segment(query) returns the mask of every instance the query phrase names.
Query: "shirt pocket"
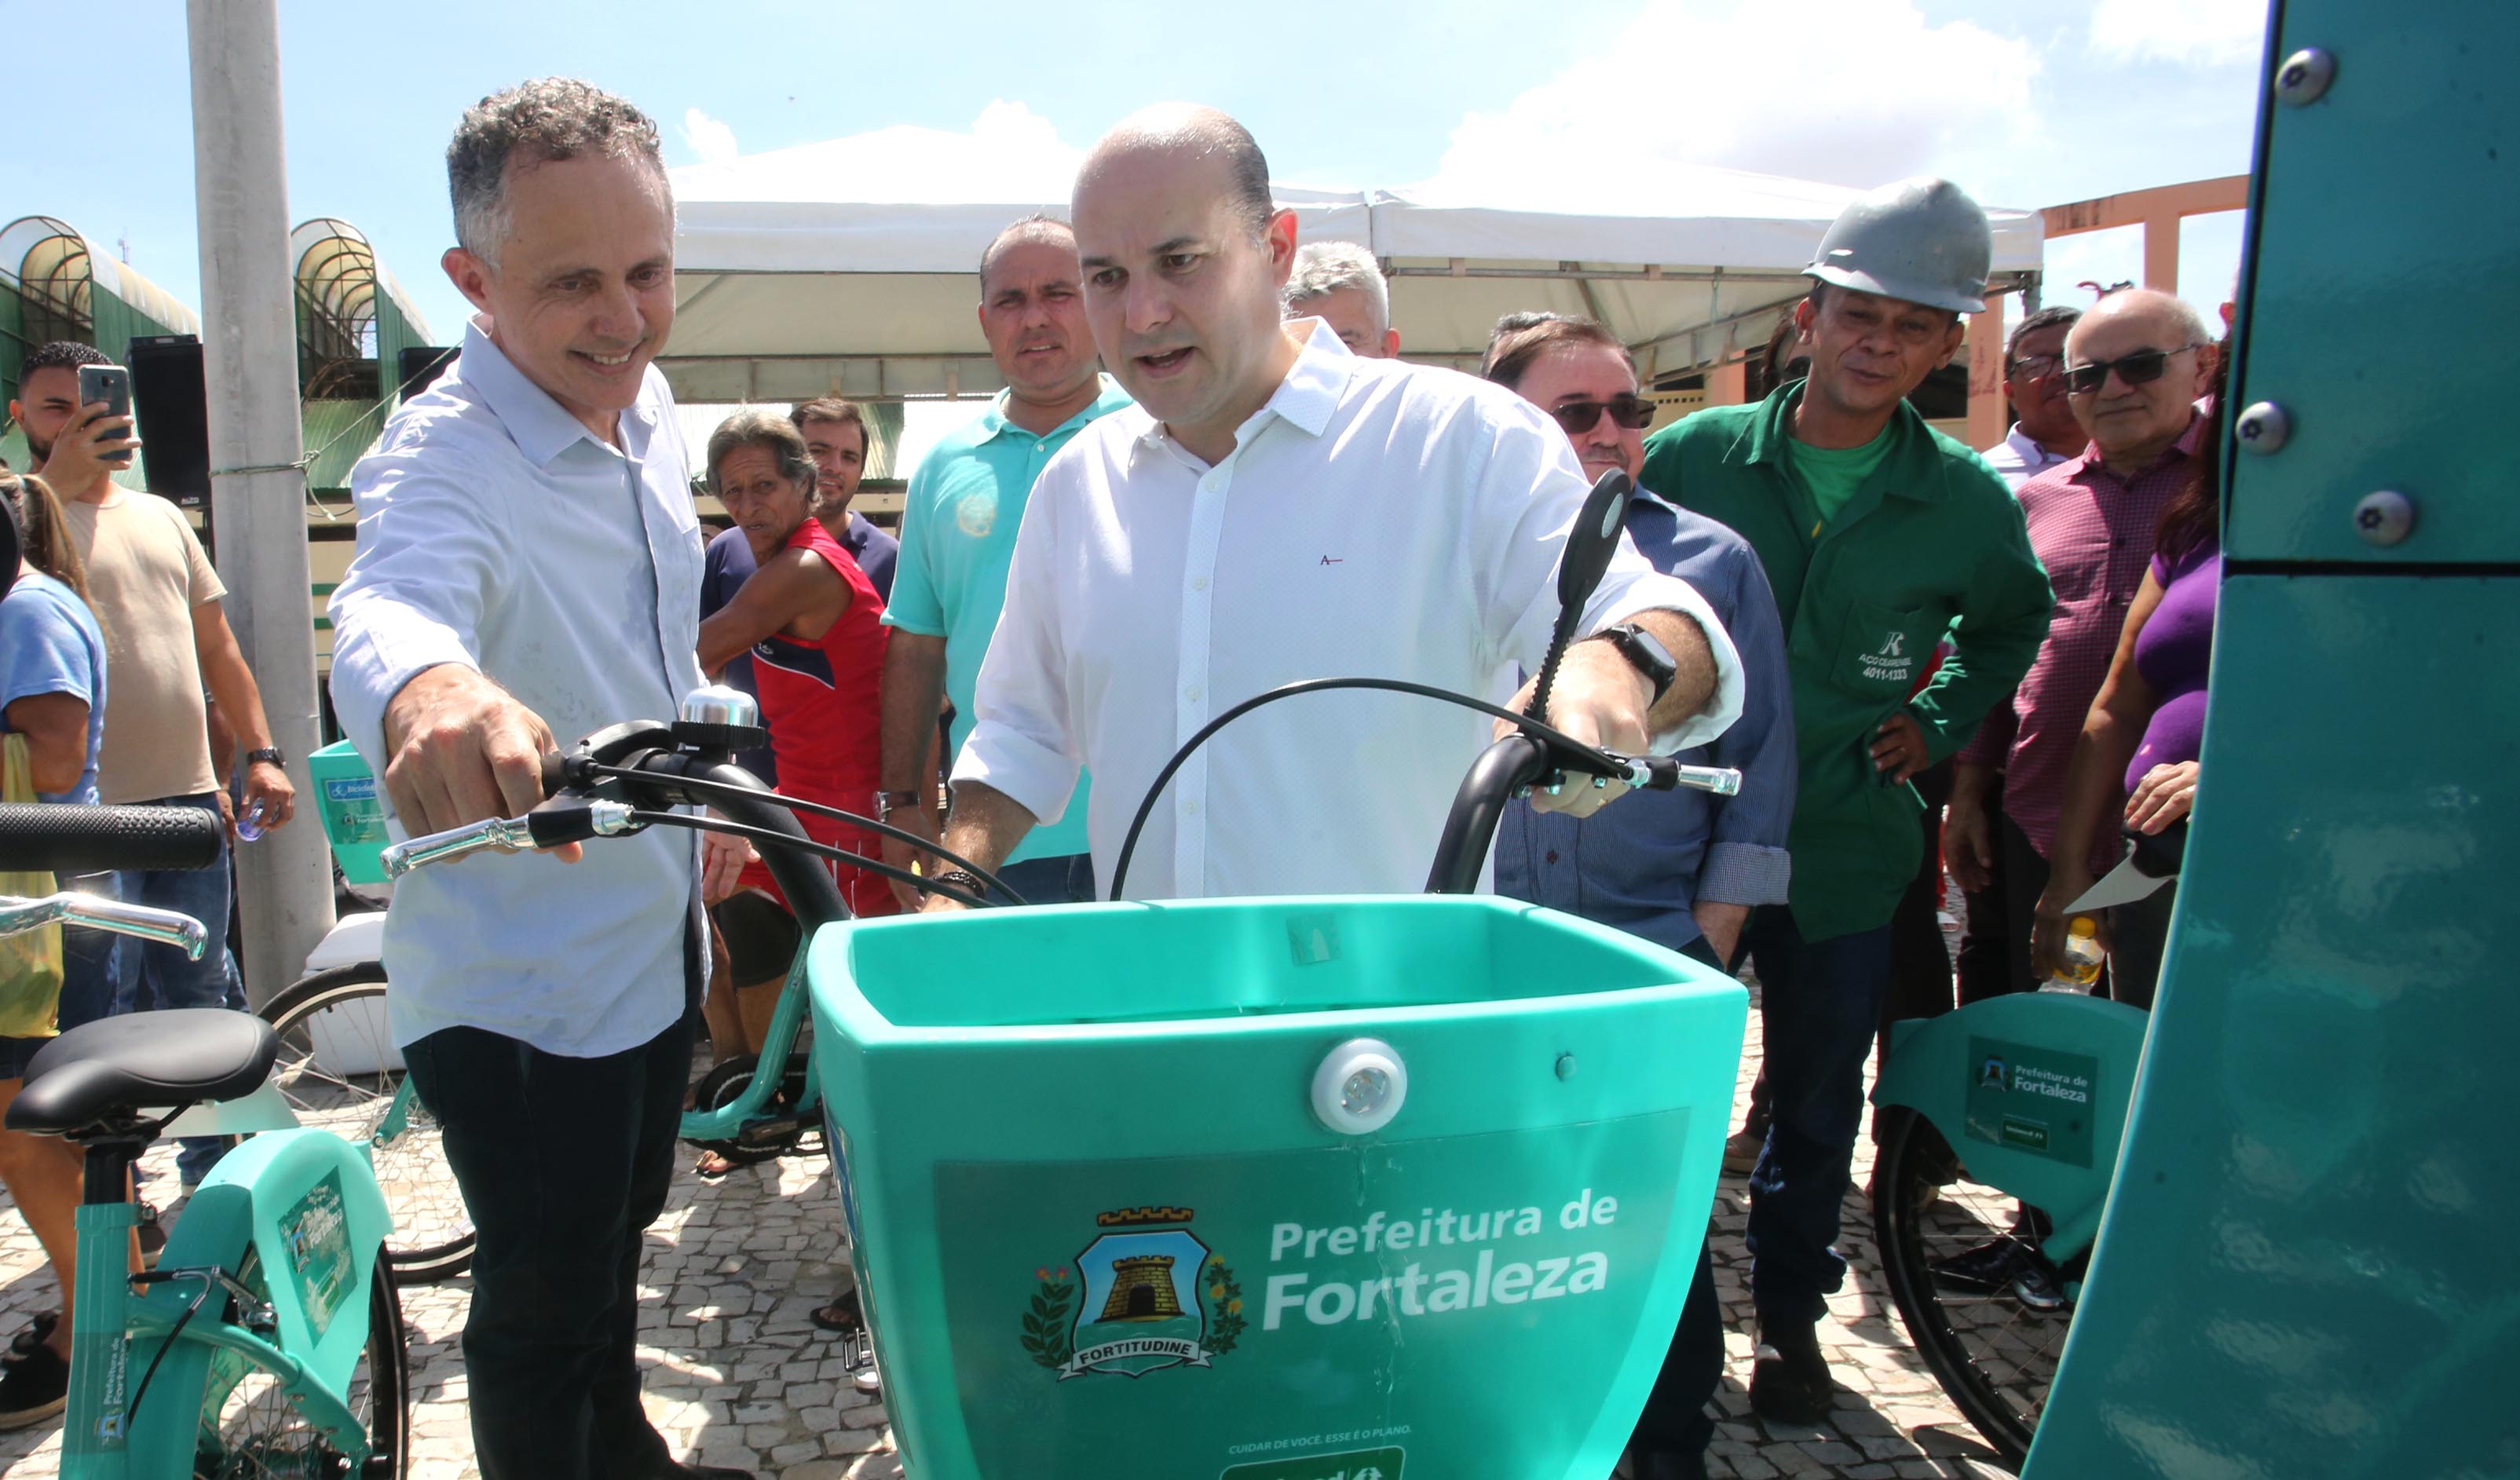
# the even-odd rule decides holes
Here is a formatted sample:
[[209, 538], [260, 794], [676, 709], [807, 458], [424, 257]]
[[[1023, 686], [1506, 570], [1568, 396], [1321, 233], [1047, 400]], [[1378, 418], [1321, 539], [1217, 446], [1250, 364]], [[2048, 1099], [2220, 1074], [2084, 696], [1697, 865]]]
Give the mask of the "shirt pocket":
[[1868, 602], [1850, 602], [1827, 671], [1832, 685], [1846, 693], [1895, 701], [1904, 700], [1929, 667], [1939, 632], [1938, 617], [1927, 608], [1908, 608]]

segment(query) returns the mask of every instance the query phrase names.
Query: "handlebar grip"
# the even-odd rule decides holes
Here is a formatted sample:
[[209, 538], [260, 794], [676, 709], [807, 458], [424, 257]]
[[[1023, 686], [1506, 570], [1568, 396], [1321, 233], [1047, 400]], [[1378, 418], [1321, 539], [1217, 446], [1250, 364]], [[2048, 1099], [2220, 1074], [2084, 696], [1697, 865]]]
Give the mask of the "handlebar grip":
[[542, 756], [540, 768], [542, 793], [547, 798], [556, 795], [567, 785], [564, 770], [566, 757], [561, 751], [553, 751]]
[[192, 806], [88, 806], [43, 803], [0, 804], [0, 869], [72, 875], [123, 870], [152, 871], [197, 870], [208, 867], [218, 859], [224, 830], [216, 812]]

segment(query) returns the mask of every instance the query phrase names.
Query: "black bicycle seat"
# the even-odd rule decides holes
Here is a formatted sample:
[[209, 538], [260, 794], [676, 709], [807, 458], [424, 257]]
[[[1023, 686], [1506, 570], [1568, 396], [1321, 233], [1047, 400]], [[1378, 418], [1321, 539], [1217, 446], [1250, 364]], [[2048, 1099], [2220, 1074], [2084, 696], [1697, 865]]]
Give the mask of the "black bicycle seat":
[[278, 1043], [271, 1026], [252, 1014], [222, 1009], [152, 1010], [103, 1019], [70, 1029], [37, 1052], [27, 1065], [20, 1093], [6, 1110], [5, 1124], [11, 1131], [67, 1135], [142, 1109], [237, 1099], [260, 1086], [276, 1057]]

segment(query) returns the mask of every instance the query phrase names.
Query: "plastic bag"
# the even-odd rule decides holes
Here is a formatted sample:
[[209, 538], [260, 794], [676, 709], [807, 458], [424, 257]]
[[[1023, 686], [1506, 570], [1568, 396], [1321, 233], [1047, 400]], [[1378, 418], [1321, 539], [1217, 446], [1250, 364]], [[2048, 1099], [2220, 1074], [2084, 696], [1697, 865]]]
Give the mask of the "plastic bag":
[[[63, 927], [55, 924], [0, 938], [0, 1036], [34, 1038], [52, 1037], [56, 1032], [56, 1013], [64, 977]], [[22, 735], [0, 736], [0, 802], [36, 802], [26, 742]], [[0, 872], [0, 895], [42, 897], [56, 892], [56, 879], [50, 872]]]

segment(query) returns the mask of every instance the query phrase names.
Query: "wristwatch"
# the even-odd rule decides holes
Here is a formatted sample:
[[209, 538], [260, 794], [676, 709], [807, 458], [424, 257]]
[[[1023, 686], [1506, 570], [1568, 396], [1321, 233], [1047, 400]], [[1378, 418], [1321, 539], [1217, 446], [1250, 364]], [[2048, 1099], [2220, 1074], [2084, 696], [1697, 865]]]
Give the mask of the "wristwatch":
[[892, 812], [915, 809], [921, 803], [921, 793], [915, 790], [899, 790], [895, 791], [878, 790], [874, 795], [874, 807], [878, 821], [888, 823]]
[[285, 769], [286, 764], [283, 752], [275, 746], [265, 746], [247, 751], [244, 757], [245, 764], [266, 763]]
[[1605, 629], [1593, 636], [1611, 645], [1634, 666], [1648, 679], [1653, 693], [1648, 706], [1659, 702], [1676, 680], [1678, 665], [1666, 646], [1648, 630], [1632, 623], [1623, 623]]

